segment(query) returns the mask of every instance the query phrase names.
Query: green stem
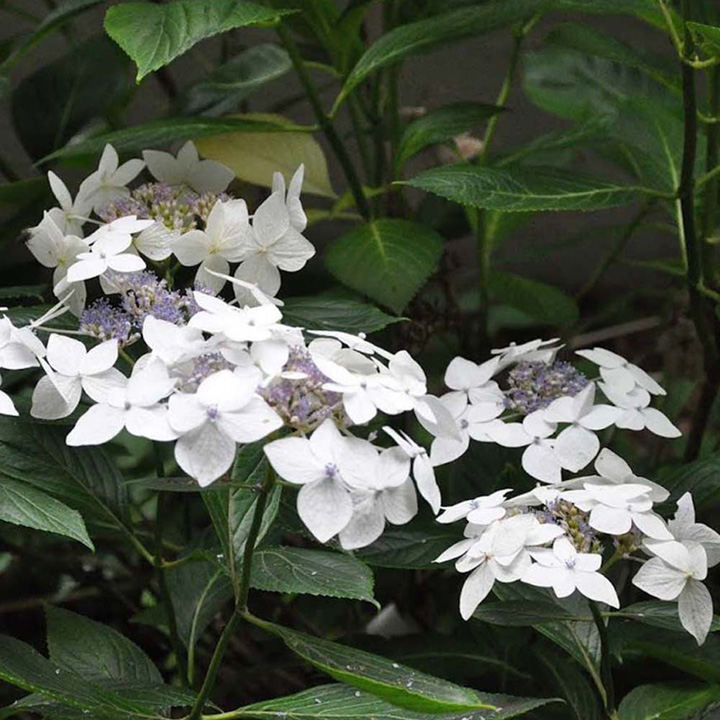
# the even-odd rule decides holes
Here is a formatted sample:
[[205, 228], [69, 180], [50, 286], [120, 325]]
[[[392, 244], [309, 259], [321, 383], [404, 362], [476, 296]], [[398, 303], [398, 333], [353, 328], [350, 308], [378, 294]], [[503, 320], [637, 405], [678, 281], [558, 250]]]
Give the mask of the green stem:
[[[705, 183], [701, 183], [702, 177], [696, 183], [696, 188], [706, 183], [702, 205], [700, 235], [702, 244], [703, 255], [704, 283], [711, 288], [716, 288], [720, 285], [715, 248], [708, 240], [714, 230], [714, 220], [717, 209], [717, 204], [719, 187], [717, 175], [720, 171], [718, 160], [720, 153], [720, 124], [708, 125], [707, 134], [706, 159], [705, 165], [706, 169]], [[720, 111], [720, 69], [715, 67], [708, 74], [709, 105], [711, 113], [716, 114]], [[714, 170], [715, 174], [709, 177]]]
[[214, 687], [217, 675], [229, 641], [242, 617], [249, 614], [247, 606], [252, 566], [252, 557], [257, 541], [269, 493], [275, 483], [275, 473], [268, 464], [268, 470], [259, 491], [259, 495], [255, 508], [251, 525], [245, 545], [238, 598], [233, 613], [225, 627], [216, 646], [201, 688], [191, 711], [186, 720], [199, 720], [205, 705]]
[[318, 122], [334, 152], [342, 168], [348, 182], [358, 210], [368, 221], [371, 217], [371, 211], [353, 164], [342, 141], [335, 130], [332, 122], [323, 109], [321, 102], [301, 55], [290, 33], [281, 23], [277, 28], [277, 32], [286, 49]]
[[599, 634], [601, 646], [601, 673], [602, 683], [605, 690], [605, 696], [604, 701], [606, 710], [609, 718], [616, 717], [614, 694], [614, 684], [612, 674], [610, 650], [607, 629], [599, 607], [595, 601], [590, 601], [590, 608]]

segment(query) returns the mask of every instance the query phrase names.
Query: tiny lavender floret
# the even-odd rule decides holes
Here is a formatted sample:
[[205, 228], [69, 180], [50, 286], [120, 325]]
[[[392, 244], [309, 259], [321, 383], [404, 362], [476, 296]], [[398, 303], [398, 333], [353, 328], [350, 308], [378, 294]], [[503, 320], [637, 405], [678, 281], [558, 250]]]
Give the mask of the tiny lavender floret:
[[546, 408], [553, 400], [565, 396], [576, 396], [589, 382], [586, 376], [569, 363], [564, 361], [556, 361], [550, 364], [542, 362], [521, 362], [508, 373], [508, 379], [509, 389], [506, 396], [507, 407], [526, 415], [537, 410]]

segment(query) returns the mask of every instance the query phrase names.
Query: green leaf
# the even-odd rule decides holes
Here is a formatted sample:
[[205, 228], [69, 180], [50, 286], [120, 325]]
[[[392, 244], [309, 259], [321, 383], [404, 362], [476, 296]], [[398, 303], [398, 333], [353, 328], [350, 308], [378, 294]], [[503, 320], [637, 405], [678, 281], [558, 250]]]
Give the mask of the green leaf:
[[556, 211], [565, 210], [586, 211], [603, 209], [628, 204], [637, 199], [637, 189], [621, 184], [551, 167], [515, 167], [495, 168], [466, 164], [457, 164], [432, 168], [407, 181], [408, 185], [433, 193], [462, 204], [481, 208], [508, 211]]
[[239, 117], [217, 118], [194, 117], [182, 118], [168, 118], [98, 135], [84, 141], [70, 144], [43, 158], [40, 162], [45, 162], [59, 158], [100, 153], [108, 142], [119, 151], [131, 152], [149, 148], [166, 146], [176, 142], [216, 135], [224, 135], [238, 131], [250, 134], [282, 133], [287, 132], [298, 133], [307, 132], [307, 128], [284, 121], [245, 116]]
[[346, 332], [359, 332], [372, 333], [383, 329], [393, 323], [400, 322], [403, 318], [391, 316], [373, 305], [349, 298], [337, 297], [328, 292], [319, 295], [287, 298], [282, 309], [284, 322], [312, 330], [342, 330]]
[[96, 712], [100, 716], [107, 717], [145, 714], [145, 709], [142, 704], [127, 700], [118, 693], [110, 689], [104, 688], [69, 670], [64, 670], [41, 655], [30, 646], [12, 637], [0, 636], [0, 679], [31, 692], [41, 693], [45, 697], [69, 706]]
[[282, 76], [290, 70], [292, 66], [286, 51], [276, 45], [267, 43], [253, 46], [241, 52], [229, 61], [214, 70], [200, 82], [192, 86], [186, 95], [184, 102], [184, 112], [188, 114], [202, 113], [206, 115], [218, 116], [236, 111], [242, 101], [267, 83]]
[[13, 125], [22, 144], [33, 160], [42, 158], [68, 142], [95, 120], [115, 117], [120, 107], [125, 105], [133, 89], [131, 64], [117, 46], [104, 36], [100, 35], [89, 39], [73, 47], [72, 51], [21, 80], [11, 97], [11, 108]]
[[118, 531], [126, 514], [127, 495], [115, 464], [102, 448], [72, 448], [65, 444], [66, 428], [14, 418], [0, 418], [0, 475], [21, 481], [57, 498], [80, 513], [88, 526]]
[[150, 3], [131, 2], [109, 8], [105, 18], [105, 28], [108, 34], [130, 57], [138, 65], [137, 82], [153, 71], [165, 66], [203, 39], [237, 28], [253, 25], [267, 27], [276, 24], [287, 11], [269, 9], [244, 0], [177, 0], [161, 5]]
[[525, 698], [502, 695], [483, 695], [486, 699], [498, 707], [496, 711], [485, 710], [435, 714], [404, 709], [390, 704], [371, 694], [354, 689], [345, 685], [322, 685], [290, 696], [261, 702], [242, 708], [243, 718], [264, 718], [270, 716], [291, 718], [295, 720], [312, 720], [316, 719], [337, 720], [503, 720], [520, 716], [555, 700], [548, 698]]
[[95, 6], [102, 4], [104, 0], [65, 0], [46, 15], [40, 23], [36, 26], [35, 30], [26, 37], [16, 46], [8, 57], [0, 66], [0, 71], [6, 70], [13, 66], [16, 62], [24, 56], [37, 44], [47, 36], [64, 26], [75, 17], [85, 11]]
[[28, 285], [26, 286], [15, 286], [0, 288], [0, 300], [9, 299], [24, 299], [28, 298], [43, 301], [43, 294], [47, 287], [46, 285]]
[[666, 685], [642, 685], [631, 690], [623, 699], [618, 709], [619, 720], [685, 720], [714, 702], [720, 700], [720, 686], [709, 686], [693, 688], [674, 687]]
[[253, 617], [251, 621], [281, 638], [289, 649], [336, 680], [373, 694], [393, 704], [408, 709], [434, 713], [478, 709], [494, 709], [494, 705], [486, 700], [480, 693], [418, 671], [370, 653], [311, 636], [271, 623]]
[[94, 551], [94, 546], [87, 533], [86, 527], [80, 514], [63, 503], [39, 490], [20, 482], [5, 478], [0, 481], [0, 521], [31, 528], [72, 538], [82, 543]]
[[442, 237], [426, 226], [404, 220], [384, 218], [376, 220], [354, 229], [332, 243], [326, 253], [326, 264], [330, 272], [345, 285], [366, 295], [397, 313], [401, 313], [436, 268], [441, 255], [443, 242]]
[[454, 10], [398, 27], [383, 35], [365, 51], [348, 76], [335, 104], [336, 108], [359, 83], [378, 70], [397, 63], [409, 56], [427, 52], [444, 43], [466, 37], [476, 36], [525, 19], [546, 6], [547, 0], [491, 0], [482, 5]]
[[720, 453], [715, 453], [699, 460], [679, 466], [668, 471], [662, 477], [663, 485], [670, 491], [671, 495], [667, 505], [669, 511], [674, 510], [674, 503], [686, 492], [691, 492], [696, 509], [700, 510], [716, 504], [720, 496]]
[[603, 720], [604, 714], [600, 706], [597, 693], [589, 683], [587, 676], [582, 673], [576, 664], [555, 652], [551, 652], [541, 646], [533, 647], [533, 653], [540, 663], [541, 667], [550, 678], [571, 710], [577, 720]]
[[137, 645], [112, 628], [61, 608], [46, 606], [47, 638], [50, 659], [63, 669], [71, 671], [94, 682], [116, 681], [120, 683], [131, 683], [151, 685], [162, 684], [162, 677], [153, 663]]
[[720, 27], [690, 21], [686, 23], [694, 37], [696, 42], [703, 52], [711, 57], [720, 58]]
[[504, 110], [502, 107], [480, 103], [468, 102], [462, 102], [444, 106], [430, 111], [425, 115], [411, 122], [406, 128], [400, 140], [395, 157], [396, 166], [401, 166], [411, 157], [430, 145], [441, 143], [451, 139], [457, 135], [471, 130], [492, 116]]
[[416, 520], [405, 526], [388, 526], [382, 536], [370, 545], [358, 550], [356, 554], [365, 562], [373, 566], [404, 569], [414, 569], [437, 568], [434, 561], [443, 551], [461, 538], [456, 530], [448, 526]]
[[[563, 608], [555, 603], [547, 601], [507, 601], [505, 602], [486, 602], [481, 604], [474, 613], [472, 618], [495, 625], [516, 627], [531, 626], [546, 622], [565, 621], [574, 620], [573, 615]], [[588, 620], [590, 616], [581, 619]]]
[[490, 294], [494, 301], [516, 308], [542, 323], [554, 326], [563, 327], [571, 326], [578, 320], [579, 310], [576, 301], [561, 290], [541, 282], [510, 273], [495, 270], [489, 277], [488, 288]]
[[[644, 624], [678, 632], [685, 632], [680, 622], [677, 603], [672, 602], [646, 601], [633, 604], [622, 609], [622, 617], [628, 617]], [[714, 632], [720, 631], [720, 616], [715, 615], [709, 631]]]
[[[195, 141], [199, 151], [204, 157], [221, 162], [232, 169], [241, 180], [265, 187], [271, 187], [273, 172], [281, 172], [288, 179], [300, 165], [304, 165], [303, 192], [334, 198], [335, 194], [330, 182], [325, 154], [319, 144], [308, 132], [294, 132], [294, 127], [291, 123], [287, 130], [280, 132], [247, 132], [240, 130], [225, 134], [201, 138]], [[241, 116], [247, 119], [274, 123], [280, 126], [289, 122], [280, 115], [254, 113]]]
[[319, 550], [288, 547], [271, 547], [257, 550], [253, 556], [251, 586], [258, 590], [364, 600], [377, 605], [373, 595], [374, 580], [371, 570], [363, 563], [349, 555]]
[[35, 177], [30, 179], [0, 184], [0, 204], [10, 206], [14, 208], [21, 207], [27, 205], [48, 195], [49, 187], [45, 177]]

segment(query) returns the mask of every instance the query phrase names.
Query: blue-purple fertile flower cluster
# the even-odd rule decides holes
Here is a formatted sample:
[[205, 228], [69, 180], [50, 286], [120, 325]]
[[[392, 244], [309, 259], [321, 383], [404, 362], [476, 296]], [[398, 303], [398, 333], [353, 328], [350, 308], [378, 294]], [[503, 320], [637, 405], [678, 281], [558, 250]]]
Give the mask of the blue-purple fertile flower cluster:
[[569, 363], [564, 361], [556, 361], [549, 364], [541, 362], [520, 362], [508, 374], [509, 388], [506, 392], [506, 403], [508, 408], [526, 415], [537, 410], [545, 408], [555, 399], [565, 396], [576, 396], [589, 382], [586, 376]]
[[115, 339], [121, 347], [130, 344], [140, 336], [134, 329], [130, 316], [122, 309], [112, 305], [107, 298], [100, 298], [85, 309], [80, 318], [80, 331], [98, 339], [104, 341]]

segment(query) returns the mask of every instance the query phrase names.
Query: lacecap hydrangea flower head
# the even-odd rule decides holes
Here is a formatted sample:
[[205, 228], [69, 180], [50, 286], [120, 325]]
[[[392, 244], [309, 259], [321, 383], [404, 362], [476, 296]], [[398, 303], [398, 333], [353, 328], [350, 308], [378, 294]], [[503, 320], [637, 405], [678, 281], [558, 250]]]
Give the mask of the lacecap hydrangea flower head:
[[[190, 142], [176, 156], [153, 150], [121, 165], [113, 147], [106, 147], [96, 171], [83, 181], [75, 198], [52, 172], [48, 178], [58, 202], [28, 234], [28, 250], [51, 271], [57, 306], [27, 326], [17, 328], [7, 316], [0, 319], [0, 369], [39, 369], [30, 414], [45, 420], [76, 417], [66, 441], [72, 447], [107, 443], [122, 432], [172, 445], [177, 466], [203, 487], [226, 478], [241, 446], [261, 441], [271, 469], [297, 491], [297, 513], [312, 536], [322, 544], [334, 539], [348, 551], [377, 541], [388, 524], [407, 524], [418, 512], [418, 494], [442, 523], [465, 522], [464, 538], [441, 554], [437, 562], [455, 560], [457, 571], [467, 574], [460, 597], [460, 614], [468, 619], [496, 583], [520, 582], [548, 589], [560, 599], [576, 593], [616, 609], [621, 601], [605, 570], [623, 557], [641, 561], [633, 585], [657, 598], [678, 603], [680, 622], [702, 643], [712, 621], [712, 602], [704, 583], [708, 567], [720, 561], [720, 535], [695, 521], [692, 497], [682, 496], [674, 519], [666, 521], [654, 509], [669, 496], [661, 486], [634, 474], [626, 462], [602, 445], [598, 433], [612, 427], [673, 438], [681, 433], [652, 402], [665, 391], [648, 373], [616, 354], [599, 347], [578, 351], [585, 373], [556, 340], [537, 340], [494, 350], [483, 363], [455, 357], [445, 372], [446, 394], [429, 395], [424, 370], [405, 349], [390, 353], [364, 336], [337, 331], [312, 332], [283, 323], [280, 273], [300, 271], [316, 251], [305, 235], [307, 220], [301, 204], [302, 166], [288, 181], [276, 173], [269, 196], [253, 211], [229, 190], [233, 172], [216, 162], [201, 159]], [[512, 487], [445, 506], [434, 468], [460, 459], [473, 441], [516, 448], [522, 471], [539, 484], [531, 491], [512, 496]], [[432, 439], [429, 448], [406, 431], [391, 426], [392, 418], [410, 412]], [[65, 333], [51, 327], [52, 320], [66, 312], [77, 316], [77, 329]], [[194, 268], [191, 287], [174, 285], [181, 267]], [[0, 414], [17, 414], [11, 397], [0, 391]], [[388, 423], [379, 439], [366, 425], [379, 416]]]

